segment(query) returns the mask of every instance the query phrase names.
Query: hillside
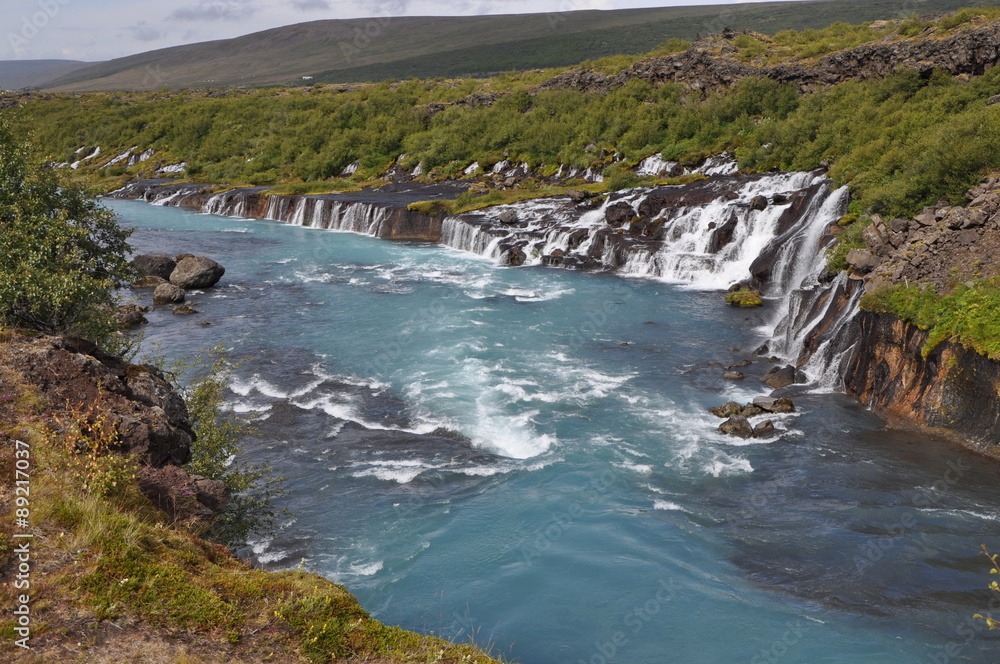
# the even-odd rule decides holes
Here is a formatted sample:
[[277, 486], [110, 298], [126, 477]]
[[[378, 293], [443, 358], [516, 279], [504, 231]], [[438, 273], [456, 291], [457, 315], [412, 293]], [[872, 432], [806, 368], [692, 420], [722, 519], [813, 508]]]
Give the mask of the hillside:
[[[490, 75], [503, 71], [563, 66], [612, 55], [643, 53], [672, 38], [688, 40], [729, 27], [738, 30], [749, 29], [771, 34], [781, 30], [819, 28], [838, 21], [855, 22], [895, 16], [901, 8], [894, 0], [822, 0], [814, 2], [782, 2], [606, 11], [571, 11], [548, 14], [459, 17], [377, 17], [370, 19], [328, 20], [291, 25], [235, 38], [162, 49], [95, 64], [44, 83], [46, 88], [59, 91], [176, 89], [186, 87], [252, 86], [330, 82], [338, 83], [395, 79]], [[916, 6], [921, 13], [951, 11], [968, 4], [962, 0], [925, 0]]]
[[39, 87], [50, 81], [94, 64], [88, 62], [68, 60], [30, 60], [26, 61], [0, 61], [0, 89], [16, 90], [28, 87]]

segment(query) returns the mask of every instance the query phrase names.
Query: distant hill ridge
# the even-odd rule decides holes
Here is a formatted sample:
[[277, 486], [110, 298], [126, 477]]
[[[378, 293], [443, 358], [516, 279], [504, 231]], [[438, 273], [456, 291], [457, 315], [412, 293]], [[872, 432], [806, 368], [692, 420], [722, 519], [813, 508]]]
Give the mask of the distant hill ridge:
[[91, 66], [96, 63], [70, 60], [31, 60], [15, 61], [0, 61], [0, 89], [16, 90], [28, 87], [37, 87], [57, 78], [67, 75], [76, 70]]
[[[262, 31], [241, 37], [166, 48], [86, 66], [54, 78], [49, 76], [34, 85], [57, 91], [150, 90], [167, 88], [257, 86], [488, 75], [504, 71], [563, 66], [610, 55], [643, 53], [672, 38], [691, 39], [729, 27], [738, 30], [750, 29], [769, 34], [785, 29], [821, 28], [838, 21], [858, 22], [897, 16], [902, 12], [899, 0], [819, 0], [804, 2], [783, 2], [601, 11], [581, 11], [540, 14], [461, 17], [388, 17], [315, 21]], [[966, 6], [969, 0], [911, 0], [903, 8], [917, 13], [946, 12]]]

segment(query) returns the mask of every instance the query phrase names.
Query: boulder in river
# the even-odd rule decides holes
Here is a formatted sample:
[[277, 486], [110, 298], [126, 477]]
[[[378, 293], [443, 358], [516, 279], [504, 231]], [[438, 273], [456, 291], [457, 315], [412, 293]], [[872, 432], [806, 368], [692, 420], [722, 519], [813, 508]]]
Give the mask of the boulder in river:
[[225, 268], [213, 260], [205, 257], [187, 254], [179, 256], [176, 266], [170, 275], [170, 283], [185, 289], [192, 289], [207, 288], [213, 286], [221, 279], [225, 272]]
[[148, 322], [144, 315], [149, 309], [137, 304], [131, 303], [117, 307], [114, 317], [116, 322], [122, 327], [134, 327]]
[[711, 408], [710, 411], [711, 412], [718, 417], [722, 418], [726, 418], [732, 415], [740, 413], [743, 407], [742, 405], [734, 401], [729, 401], [722, 405]]
[[168, 280], [154, 275], [148, 275], [142, 277], [131, 283], [131, 287], [136, 289], [143, 288], [155, 288], [160, 285], [169, 282]]
[[789, 364], [784, 367], [776, 367], [771, 370], [760, 380], [774, 389], [779, 389], [797, 382], [796, 370], [795, 367]]
[[136, 271], [142, 276], [155, 276], [169, 281], [172, 272], [176, 266], [176, 261], [172, 257], [162, 254], [141, 254], [134, 257], [131, 262]]
[[743, 438], [750, 438], [753, 434], [753, 428], [748, 419], [741, 415], [733, 415], [722, 424], [719, 428], [721, 432], [730, 435], [734, 435]]
[[182, 303], [185, 298], [185, 291], [179, 286], [169, 283], [163, 283], [156, 287], [153, 294], [153, 300], [154, 304], [175, 304]]
[[764, 411], [772, 413], [790, 413], [795, 412], [795, 408], [791, 399], [785, 398], [775, 398], [759, 396], [754, 398], [753, 404]]
[[776, 435], [777, 431], [773, 423], [769, 419], [753, 427], [752, 434], [754, 438], [767, 438]]

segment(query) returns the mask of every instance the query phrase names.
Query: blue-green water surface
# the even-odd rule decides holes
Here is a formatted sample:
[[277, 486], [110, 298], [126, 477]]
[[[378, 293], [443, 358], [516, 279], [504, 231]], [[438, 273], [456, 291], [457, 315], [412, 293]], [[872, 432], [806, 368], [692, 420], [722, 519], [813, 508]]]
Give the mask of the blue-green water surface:
[[[182, 318], [161, 307], [150, 313], [145, 342], [176, 358], [221, 343], [244, 362], [232, 384], [232, 407], [263, 412], [257, 438], [246, 442], [248, 459], [270, 461], [290, 489], [282, 502], [292, 513], [277, 534], [253, 542], [257, 560], [275, 568], [303, 565], [346, 585], [375, 617], [391, 624], [480, 644], [526, 664], [626, 662], [704, 664], [731, 662], [837, 663], [994, 662], [1000, 645], [970, 615], [988, 610], [990, 577], [979, 544], [1000, 541], [997, 465], [944, 442], [884, 430], [877, 419], [845, 396], [800, 391], [794, 395], [798, 413], [774, 417], [778, 438], [747, 441], [721, 435], [708, 407], [767, 393], [755, 377], [773, 365], [752, 354], [764, 316], [730, 309], [719, 295], [665, 283], [550, 268], [501, 268], [482, 258], [433, 245], [391, 243], [356, 235], [212, 216], [124, 201], [113, 201], [139, 252], [207, 254], [227, 267], [218, 287], [188, 296], [199, 314]], [[743, 382], [723, 381], [723, 367], [750, 358]]]

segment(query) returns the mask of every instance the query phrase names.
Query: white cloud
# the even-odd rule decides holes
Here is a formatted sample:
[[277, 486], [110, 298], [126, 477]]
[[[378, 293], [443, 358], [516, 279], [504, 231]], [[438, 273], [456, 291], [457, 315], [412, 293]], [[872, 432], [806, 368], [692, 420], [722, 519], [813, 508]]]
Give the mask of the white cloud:
[[236, 2], [231, 0], [223, 1], [211, 1], [199, 0], [197, 5], [182, 7], [174, 10], [167, 18], [168, 20], [191, 21], [244, 21], [252, 16], [257, 11], [257, 7], [251, 2]]
[[136, 41], [145, 42], [156, 41], [166, 36], [167, 32], [163, 29], [150, 24], [145, 21], [139, 21], [138, 23], [127, 28], [128, 32]]
[[310, 11], [327, 11], [331, 10], [331, 3], [327, 0], [293, 0], [291, 4], [296, 9], [303, 12]]

